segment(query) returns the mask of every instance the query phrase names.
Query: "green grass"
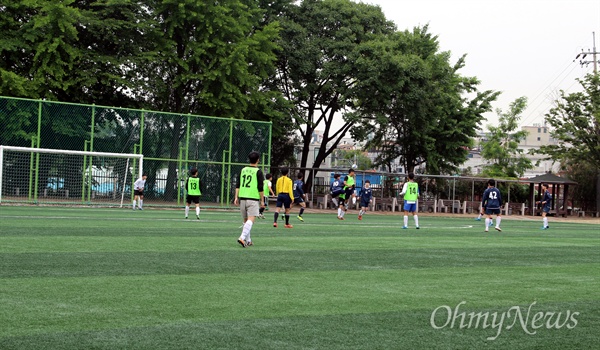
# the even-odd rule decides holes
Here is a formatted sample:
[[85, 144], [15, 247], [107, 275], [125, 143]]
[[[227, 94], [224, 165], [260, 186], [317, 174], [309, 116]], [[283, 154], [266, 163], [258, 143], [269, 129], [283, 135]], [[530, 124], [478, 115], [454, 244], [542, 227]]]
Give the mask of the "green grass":
[[[341, 223], [334, 214], [305, 214], [304, 224], [292, 217], [293, 230], [271, 227], [272, 219], [256, 221], [252, 233], [255, 246], [242, 249], [236, 242], [241, 222], [239, 213], [202, 211], [200, 220], [182, 220], [182, 211], [70, 208], [1, 206], [0, 211], [0, 349], [402, 349], [595, 349], [600, 341], [600, 230], [597, 225], [550, 221], [551, 230], [541, 231], [541, 221], [503, 219], [503, 232], [483, 233], [483, 223], [469, 218], [420, 216], [421, 230], [415, 230], [411, 217], [409, 230], [401, 230], [402, 216], [367, 215], [359, 222], [353, 212]], [[501, 334], [493, 341], [499, 327], [449, 327], [435, 329], [430, 325], [433, 311], [444, 304], [454, 309], [463, 300], [460, 312], [505, 313], [514, 306], [520, 306], [524, 316], [533, 302], [532, 312], [578, 313], [576, 327], [540, 328], [531, 336], [518, 325], [501, 328]], [[442, 311], [434, 318], [437, 325], [443, 324], [445, 317]]]

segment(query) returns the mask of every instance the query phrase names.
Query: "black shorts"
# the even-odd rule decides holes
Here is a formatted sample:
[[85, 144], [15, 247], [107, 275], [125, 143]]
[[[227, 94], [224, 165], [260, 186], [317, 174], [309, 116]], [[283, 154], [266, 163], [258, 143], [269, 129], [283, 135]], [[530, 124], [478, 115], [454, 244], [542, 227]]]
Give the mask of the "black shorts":
[[298, 204], [303, 203], [305, 202], [303, 198], [301, 197], [295, 197], [294, 200], [294, 204]]
[[134, 195], [137, 196], [142, 196], [144, 195], [143, 190], [134, 190]]
[[187, 195], [186, 203], [189, 204], [193, 203], [198, 204], [200, 201], [200, 196], [192, 195]]
[[485, 212], [488, 215], [499, 215], [501, 211], [500, 208], [494, 209], [487, 209], [486, 207]]
[[349, 199], [354, 193], [354, 189], [350, 188], [349, 188], [345, 190], [345, 198]]
[[291, 206], [292, 200], [291, 202], [291, 197], [286, 193], [282, 194], [280, 194], [278, 195], [276, 203], [276, 207], [280, 208], [281, 207], [283, 206], [285, 209], [289, 209]]
[[361, 199], [360, 206], [363, 207], [368, 208], [369, 206], [369, 201], [364, 201], [366, 200]]

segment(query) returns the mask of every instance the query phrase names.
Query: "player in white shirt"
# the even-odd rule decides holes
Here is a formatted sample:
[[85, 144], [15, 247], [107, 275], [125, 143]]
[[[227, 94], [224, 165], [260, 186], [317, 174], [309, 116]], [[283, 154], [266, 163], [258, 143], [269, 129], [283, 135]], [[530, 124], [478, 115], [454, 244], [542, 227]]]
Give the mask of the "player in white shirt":
[[143, 195], [145, 184], [147, 178], [147, 174], [144, 173], [141, 177], [136, 180], [134, 184], [134, 196], [133, 205], [132, 209], [135, 210], [136, 208], [136, 201], [139, 200], [138, 207], [141, 210], [143, 210]]
[[274, 196], [274, 193], [272, 189], [272, 174], [269, 173], [265, 175], [264, 186], [264, 204], [265, 206], [260, 208], [258, 217], [262, 219], [265, 219], [264, 212], [265, 209], [268, 209], [268, 203], [269, 195]]

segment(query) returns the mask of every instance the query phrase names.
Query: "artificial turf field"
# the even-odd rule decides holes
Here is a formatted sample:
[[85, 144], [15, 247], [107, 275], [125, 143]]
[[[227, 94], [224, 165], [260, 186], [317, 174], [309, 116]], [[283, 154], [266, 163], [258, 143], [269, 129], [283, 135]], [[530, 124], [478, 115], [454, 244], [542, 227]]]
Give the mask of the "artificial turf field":
[[[401, 230], [402, 215], [365, 215], [363, 221], [356, 221], [356, 212], [348, 212], [345, 222], [337, 220], [334, 210], [327, 214], [305, 214], [304, 224], [292, 216], [293, 229], [273, 228], [271, 213], [254, 225], [252, 232], [254, 246], [245, 248], [236, 243], [241, 222], [238, 212], [201, 211], [201, 220], [183, 218], [184, 211], [0, 206], [0, 349], [497, 349], [597, 349], [600, 339], [600, 227], [593, 224], [550, 222], [550, 231], [540, 231], [540, 220], [524, 221], [506, 218], [502, 221], [503, 232], [483, 233], [483, 223], [466, 218], [420, 215], [421, 230], [416, 230], [411, 217], [408, 230]], [[460, 327], [460, 316], [452, 327], [448, 318], [461, 313], [491, 315], [485, 327], [482, 318], [478, 326]], [[491, 327], [492, 313], [507, 315], [502, 326]], [[524, 327], [517, 317], [516, 306], [527, 319]], [[532, 321], [537, 312], [545, 318]]]

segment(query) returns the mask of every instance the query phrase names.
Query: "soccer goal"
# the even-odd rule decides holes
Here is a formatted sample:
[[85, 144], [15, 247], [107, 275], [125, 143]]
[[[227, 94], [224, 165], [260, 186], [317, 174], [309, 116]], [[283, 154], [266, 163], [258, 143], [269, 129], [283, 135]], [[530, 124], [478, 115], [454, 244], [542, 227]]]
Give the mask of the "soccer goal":
[[132, 185], [136, 178], [142, 176], [143, 162], [143, 154], [128, 154], [18, 147], [0, 145], [0, 203], [54, 204], [61, 205], [95, 205], [122, 206], [124, 201], [129, 201], [132, 194]]

